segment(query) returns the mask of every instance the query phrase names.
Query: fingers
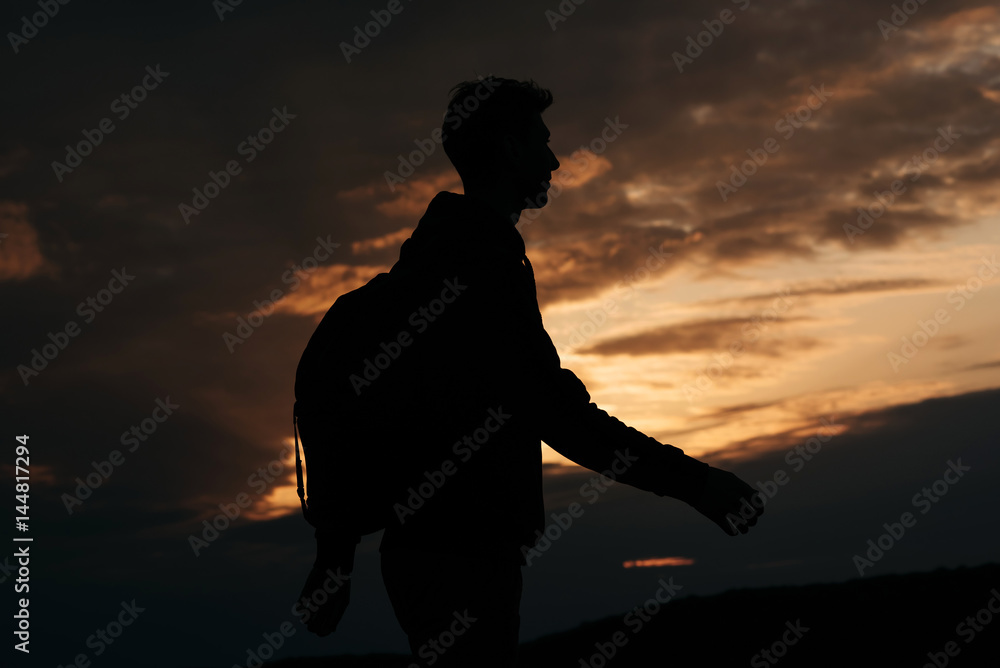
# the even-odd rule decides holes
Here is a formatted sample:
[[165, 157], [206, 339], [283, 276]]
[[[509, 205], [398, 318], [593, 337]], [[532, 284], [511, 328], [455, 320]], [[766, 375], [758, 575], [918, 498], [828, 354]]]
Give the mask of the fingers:
[[312, 612], [304, 622], [304, 624], [308, 631], [321, 637], [329, 635], [335, 631], [345, 612], [350, 600], [350, 593], [349, 584], [342, 589], [337, 589], [320, 603], [315, 596], [308, 596], [307, 592], [314, 593], [319, 587], [312, 587], [309, 581], [306, 586], [300, 598], [300, 606]]
[[758, 492], [751, 491], [751, 493], [741, 496], [737, 502], [733, 502], [725, 516], [725, 521], [728, 526], [719, 523], [729, 535], [734, 536], [748, 533], [749, 529], [757, 524], [758, 519], [763, 513], [764, 497]]
[[732, 473], [714, 469], [705, 492], [695, 505], [696, 509], [714, 521], [727, 535], [734, 536], [748, 533], [750, 528], [755, 526], [762, 513], [766, 499], [763, 494]]
[[306, 626], [309, 631], [321, 637], [328, 635], [334, 632], [339, 622], [339, 617], [329, 613], [325, 613], [321, 612], [308, 621]]
[[312, 633], [320, 637], [324, 637], [334, 632], [337, 626], [337, 622], [330, 623], [330, 620], [316, 621], [311, 622], [307, 625], [307, 629]]
[[346, 589], [342, 591], [338, 591], [322, 604], [317, 604], [318, 609], [314, 616], [307, 622], [306, 626], [309, 631], [321, 637], [331, 634], [336, 630], [349, 604], [349, 590]]

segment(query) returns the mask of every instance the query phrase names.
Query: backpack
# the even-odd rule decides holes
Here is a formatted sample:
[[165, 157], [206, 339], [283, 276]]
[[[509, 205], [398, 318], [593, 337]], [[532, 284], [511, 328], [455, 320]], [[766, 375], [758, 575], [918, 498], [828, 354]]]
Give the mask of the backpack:
[[[339, 532], [361, 536], [378, 531], [394, 520], [393, 509], [409, 460], [398, 418], [404, 404], [406, 361], [394, 360], [384, 369], [379, 370], [374, 382], [358, 382], [371, 378], [370, 363], [380, 352], [379, 343], [393, 338], [402, 326], [406, 297], [388, 273], [381, 273], [364, 285], [337, 298], [315, 330], [304, 351], [296, 371], [293, 425], [296, 453], [297, 491], [305, 520], [313, 526], [334, 528]], [[307, 499], [299, 445], [300, 434], [308, 473], [314, 489]]]

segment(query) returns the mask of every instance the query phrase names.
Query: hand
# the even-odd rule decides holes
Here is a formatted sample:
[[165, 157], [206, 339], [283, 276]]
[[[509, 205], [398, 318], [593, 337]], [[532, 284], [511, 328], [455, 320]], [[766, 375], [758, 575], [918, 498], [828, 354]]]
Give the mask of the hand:
[[[703, 492], [691, 506], [710, 519], [729, 535], [746, 534], [751, 526], [755, 525], [759, 516], [763, 514], [763, 502], [759, 492], [730, 472], [710, 467]], [[753, 504], [756, 499], [760, 505]]]
[[[322, 564], [317, 562], [310, 572], [298, 600], [302, 610], [302, 618], [308, 630], [321, 637], [328, 635], [334, 631], [342, 618], [350, 600], [350, 580], [344, 569]], [[327, 596], [316, 596], [316, 591], [323, 591]], [[323, 605], [318, 604], [318, 600], [324, 600]]]

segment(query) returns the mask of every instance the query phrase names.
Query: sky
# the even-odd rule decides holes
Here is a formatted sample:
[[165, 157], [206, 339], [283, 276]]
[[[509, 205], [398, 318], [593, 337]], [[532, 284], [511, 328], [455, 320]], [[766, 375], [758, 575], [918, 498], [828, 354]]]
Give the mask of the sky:
[[[24, 435], [30, 459], [29, 529], [0, 554], [4, 600], [14, 607], [14, 551], [30, 544], [31, 654], [17, 665], [67, 664], [83, 652], [98, 665], [246, 665], [247, 653], [286, 620], [313, 558], [311, 529], [300, 516], [290, 447], [294, 368], [318, 320], [337, 297], [389, 269], [435, 193], [463, 188], [435, 137], [452, 85], [488, 74], [538, 82], [555, 96], [544, 116], [559, 163], [546, 208], [524, 214], [518, 226], [533, 265], [544, 323], [566, 367], [580, 376], [597, 405], [640, 431], [775, 491], [769, 512], [751, 535], [729, 538], [683, 503], [612, 485], [525, 571], [522, 640], [629, 610], [671, 575], [694, 595], [740, 587], [821, 582], [995, 561], [1000, 547], [994, 518], [978, 516], [998, 467], [1000, 216], [995, 178], [1000, 174], [1000, 10], [985, 2], [916, 3], [810, 2], [627, 3], [289, 2], [68, 3], [41, 15], [43, 3], [15, 0], [3, 9], [4, 132], [0, 136], [0, 288], [6, 320], [0, 350], [5, 484], [14, 490], [16, 436]], [[342, 632], [321, 640], [298, 631], [275, 656], [406, 650], [378, 577], [377, 533], [359, 546], [358, 577]], [[547, 510], [566, 509], [594, 476], [543, 445]], [[856, 558], [908, 510], [917, 520], [881, 559], [859, 568]], [[199, 551], [190, 539], [236, 500], [247, 501], [236, 520]], [[87, 641], [133, 601], [144, 609], [113, 644]]]

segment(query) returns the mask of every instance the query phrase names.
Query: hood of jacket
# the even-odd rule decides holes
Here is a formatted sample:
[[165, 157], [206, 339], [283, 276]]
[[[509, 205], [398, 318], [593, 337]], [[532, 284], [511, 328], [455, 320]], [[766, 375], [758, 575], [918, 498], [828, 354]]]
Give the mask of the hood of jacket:
[[433, 198], [413, 233], [401, 246], [398, 265], [414, 270], [421, 265], [437, 265], [450, 258], [475, 256], [487, 261], [512, 262], [520, 263], [525, 254], [525, 245], [523, 239], [513, 223], [481, 201], [465, 195], [442, 191]]

